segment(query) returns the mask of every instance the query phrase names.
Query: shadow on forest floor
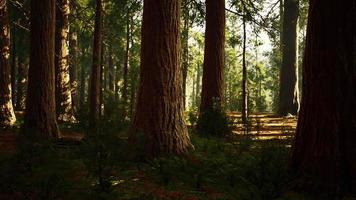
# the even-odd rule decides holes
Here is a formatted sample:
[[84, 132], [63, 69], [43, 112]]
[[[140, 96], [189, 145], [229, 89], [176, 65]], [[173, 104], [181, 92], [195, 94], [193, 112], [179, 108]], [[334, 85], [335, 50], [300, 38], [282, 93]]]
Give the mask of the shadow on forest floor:
[[[227, 138], [204, 138], [192, 133], [191, 138], [196, 150], [183, 157], [165, 157], [152, 160], [148, 160], [142, 157], [142, 149], [132, 149], [123, 136], [116, 133], [104, 134], [97, 137], [85, 139], [81, 142], [46, 144], [37, 145], [21, 144], [16, 152], [16, 130], [7, 130], [0, 134], [0, 199], [91, 199], [164, 200], [259, 200], [286, 199], [295, 200], [312, 199], [303, 194], [290, 192], [291, 182], [288, 172], [288, 163], [291, 139], [284, 130], [292, 131], [295, 126], [296, 119], [274, 117], [270, 115], [258, 115], [253, 117], [248, 131], [235, 119], [235, 134]], [[65, 141], [77, 141], [82, 139], [84, 131], [67, 127], [62, 130]], [[266, 139], [264, 134], [271, 134], [277, 131], [284, 135]], [[236, 114], [231, 113], [231, 118], [239, 118]]]

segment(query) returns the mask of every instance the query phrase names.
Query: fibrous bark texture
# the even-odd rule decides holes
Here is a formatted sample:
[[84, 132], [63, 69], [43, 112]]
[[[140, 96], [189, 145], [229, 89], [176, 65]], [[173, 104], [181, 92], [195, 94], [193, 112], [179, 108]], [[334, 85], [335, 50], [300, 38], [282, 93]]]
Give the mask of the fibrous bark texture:
[[7, 1], [0, 1], [0, 60], [0, 127], [7, 126], [11, 126], [15, 123], [16, 119], [12, 103], [11, 82], [10, 78], [11, 70], [9, 59], [10, 59], [10, 29], [9, 22], [7, 5]]
[[24, 132], [28, 135], [36, 135], [46, 138], [57, 137], [59, 136], [59, 132], [56, 120], [55, 97], [55, 68], [54, 64], [55, 40], [55, 0], [31, 0], [31, 49], [28, 86], [28, 95], [26, 103], [26, 107], [25, 120], [23, 128]]
[[56, 106], [57, 116], [59, 121], [70, 122], [75, 121], [72, 104], [71, 87], [70, 77], [69, 60], [69, 17], [70, 11], [69, 0], [57, 0], [56, 13], [56, 33], [55, 54], [56, 52], [55, 60], [56, 82]]
[[89, 122], [91, 127], [96, 128], [100, 116], [101, 110], [100, 106], [101, 90], [101, 60], [102, 52], [101, 54], [102, 48], [102, 21], [103, 9], [102, 0], [96, 0], [96, 4], [95, 27], [94, 34], [93, 57], [93, 62], [91, 71], [89, 97]]
[[[179, 32], [180, 0], [145, 0], [143, 17], [141, 61], [140, 86], [137, 101], [137, 105], [133, 127], [135, 133], [140, 132], [144, 133], [145, 137], [147, 154], [154, 157], [162, 155], [171, 154], [179, 155], [184, 154], [192, 147], [184, 120], [183, 111], [182, 80], [182, 75], [179, 63], [179, 49], [180, 39]], [[134, 138], [138, 135], [131, 135]]]
[[206, 24], [205, 41], [204, 64], [203, 73], [202, 90], [200, 110], [201, 113], [205, 112], [207, 109], [215, 104], [218, 106], [223, 102], [223, 98], [224, 88], [223, 84], [224, 70], [224, 58], [225, 36], [225, 0], [206, 0]]
[[70, 34], [70, 64], [69, 62], [70, 70], [70, 75], [71, 91], [72, 103], [72, 107], [75, 111], [78, 107], [78, 70], [77, 66], [78, 52], [78, 41], [77, 34], [75, 31], [71, 31]]
[[329, 192], [337, 192], [341, 188], [356, 192], [356, 78], [356, 1], [311, 0], [309, 17], [303, 75], [303, 95], [291, 165], [292, 170], [299, 173], [307, 181], [303, 181], [305, 189], [310, 189], [312, 185], [322, 187]]
[[298, 76], [298, 38], [297, 34], [298, 30], [299, 0], [285, 0], [284, 3], [283, 25], [282, 38], [282, 64], [280, 74], [280, 83], [279, 102], [279, 106], [278, 115], [284, 116], [290, 114], [296, 115], [299, 110], [299, 99]]

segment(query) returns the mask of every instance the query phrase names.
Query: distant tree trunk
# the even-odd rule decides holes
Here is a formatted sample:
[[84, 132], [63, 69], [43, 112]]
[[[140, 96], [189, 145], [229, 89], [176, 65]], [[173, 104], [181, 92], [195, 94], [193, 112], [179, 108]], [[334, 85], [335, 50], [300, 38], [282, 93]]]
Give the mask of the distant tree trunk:
[[280, 41], [280, 51], [282, 54], [283, 48], [282, 42], [283, 40], [283, 24], [284, 18], [283, 20], [284, 16], [284, 0], [280, 0], [279, 5], [279, 16], [280, 14], [279, 19], [280, 21], [279, 22], [280, 28], [279, 26], [280, 30], [279, 28], [280, 32], [280, 38], [278, 39], [280, 39], [279, 43]]
[[108, 87], [111, 95], [113, 95], [115, 90], [115, 70], [114, 66], [113, 53], [112, 47], [113, 46], [109, 45], [108, 52], [108, 68], [109, 66], [108, 73]]
[[202, 91], [201, 99], [200, 112], [203, 113], [210, 107], [215, 103], [220, 106], [223, 101], [224, 85], [224, 62], [225, 32], [225, 0], [206, 0], [206, 24], [205, 41], [204, 64], [203, 72]]
[[[243, 16], [243, 51], [242, 55], [243, 57], [242, 62], [243, 67], [242, 78], [242, 107], [241, 111], [242, 113], [242, 122], [245, 126], [247, 124], [248, 120], [248, 97], [247, 92], [248, 88], [247, 81], [248, 81], [247, 76], [247, 72], [246, 53], [246, 44], [247, 40], [246, 25], [246, 16]], [[245, 15], [246, 15], [245, 11], [244, 14]]]
[[59, 121], [68, 122], [75, 121], [72, 104], [71, 87], [70, 77], [69, 58], [69, 21], [70, 7], [69, 0], [57, 0], [56, 13], [56, 17], [55, 54], [56, 52], [55, 60], [56, 82], [56, 108], [57, 116]]
[[27, 89], [28, 70], [28, 61], [26, 61], [25, 55], [19, 55], [18, 62], [18, 78], [17, 83], [18, 81], [17, 88], [17, 99], [16, 110], [17, 110], [21, 111], [25, 109], [25, 104]]
[[126, 108], [127, 98], [128, 79], [129, 57], [130, 57], [130, 36], [131, 38], [130, 29], [130, 9], [127, 10], [126, 29], [126, 46], [124, 62], [123, 75], [123, 80], [122, 97], [122, 101]]
[[72, 104], [72, 108], [75, 110], [77, 110], [78, 106], [78, 80], [77, 76], [78, 72], [77, 64], [78, 54], [78, 42], [77, 33], [74, 31], [70, 31], [70, 64], [70, 74], [71, 90]]
[[[133, 133], [145, 133], [146, 151], [148, 155], [154, 157], [162, 155], [171, 154], [181, 155], [186, 153], [192, 147], [188, 133], [184, 122], [182, 88], [182, 78], [181, 67], [179, 64], [179, 48], [180, 38], [179, 34], [180, 0], [173, 0], [169, 1], [163, 0], [145, 0], [143, 13], [141, 63], [140, 86], [137, 100], [137, 104], [133, 127]], [[137, 135], [133, 134], [130, 139], [135, 139]]]
[[[17, 34], [15, 30], [17, 29], [14, 26], [12, 29], [13, 32], [11, 33], [12, 41], [12, 54], [11, 59], [12, 57], [11, 66], [11, 84], [12, 102], [14, 108], [16, 105], [16, 97], [17, 93], [16, 88], [16, 81], [18, 58], [17, 41], [15, 37], [17, 37], [16, 34]], [[11, 29], [10, 30], [11, 32]]]
[[[16, 110], [21, 111], [25, 109], [25, 101], [27, 90], [28, 67], [28, 57], [24, 49], [19, 49], [18, 52], [18, 60], [17, 64], [18, 70], [17, 68], [18, 73], [17, 80], [17, 84], [16, 91], [17, 89], [16, 102]], [[23, 46], [22, 47], [26, 45], [25, 41], [26, 41], [23, 35], [22, 34], [20, 38], [19, 36], [18, 42], [19, 46]]]
[[[318, 194], [326, 192], [335, 192], [345, 190], [356, 194], [356, 97], [356, 1], [313, 0], [310, 6], [308, 27], [303, 70], [303, 95], [291, 165], [293, 173], [300, 175], [304, 189], [309, 190], [315, 189]], [[340, 199], [329, 196], [329, 199]]]
[[16, 120], [16, 116], [15, 116], [12, 102], [11, 87], [10, 72], [11, 74], [10, 60], [9, 62], [10, 56], [10, 28], [8, 14], [7, 1], [1, 1], [4, 2], [0, 6], [0, 26], [1, 30], [0, 33], [0, 127], [7, 126], [12, 126]]
[[115, 96], [114, 94], [115, 98], [115, 102], [118, 102], [119, 100], [119, 92], [120, 86], [119, 88], [120, 72], [120, 68], [118, 64], [115, 69], [115, 78], [114, 76], [115, 84], [115, 92], [114, 90]]
[[89, 122], [91, 127], [97, 128], [97, 123], [99, 119], [100, 115], [100, 104], [101, 78], [101, 55], [102, 47], [101, 49], [102, 43], [102, 27], [103, 9], [102, 0], [96, 0], [96, 4], [95, 27], [94, 34], [93, 57], [93, 63], [91, 73], [89, 97]]
[[[136, 70], [135, 70], [132, 68], [130, 75], [131, 82], [130, 101], [130, 119], [133, 119], [135, 106], [136, 104], [136, 99], [137, 83], [138, 77]], [[133, 39], [134, 31], [134, 22], [133, 15], [129, 16], [131, 17], [130, 34], [131, 35], [130, 40], [131, 46], [135, 45], [134, 44], [134, 37]]]
[[[80, 109], [84, 109], [85, 101], [86, 82], [86, 71], [84, 65], [82, 65], [80, 71], [80, 82], [79, 99], [79, 107]], [[81, 52], [81, 57], [84, 58], [86, 52], [84, 47], [82, 47]]]
[[25, 119], [23, 127], [23, 131], [28, 135], [37, 135], [46, 138], [59, 137], [59, 131], [56, 120], [55, 97], [55, 68], [54, 64], [55, 54], [55, 10], [56, 0], [31, 0], [31, 48], [28, 89], [28, 95], [26, 103], [26, 108]]
[[[98, 114], [103, 115], [104, 109], [103, 111], [104, 100], [105, 82], [105, 50], [105, 46], [103, 41], [102, 40], [101, 47], [101, 56], [100, 73], [100, 113]], [[103, 33], [102, 34], [103, 36]]]
[[197, 66], [197, 70], [196, 83], [196, 87], [195, 85], [196, 89], [195, 100], [196, 100], [195, 104], [197, 107], [197, 109], [200, 105], [200, 99], [202, 98], [199, 98], [201, 93], [201, 66], [200, 68], [201, 63], [198, 63]]
[[189, 63], [189, 41], [188, 43], [189, 37], [189, 18], [188, 14], [184, 14], [183, 17], [183, 21], [182, 40], [182, 64], [183, 82], [182, 86], [183, 88], [183, 92], [184, 100], [183, 98], [184, 104], [184, 109], [186, 106], [186, 88], [188, 71]]
[[299, 108], [299, 99], [298, 76], [298, 41], [297, 37], [299, 9], [299, 0], [285, 0], [284, 5], [284, 13], [282, 39], [282, 64], [280, 74], [279, 109], [278, 114], [282, 116], [289, 114], [297, 115]]

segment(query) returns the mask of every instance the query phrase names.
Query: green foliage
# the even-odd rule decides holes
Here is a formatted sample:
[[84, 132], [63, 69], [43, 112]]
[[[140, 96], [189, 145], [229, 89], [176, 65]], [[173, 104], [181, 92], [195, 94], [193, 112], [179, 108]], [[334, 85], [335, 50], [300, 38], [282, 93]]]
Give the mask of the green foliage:
[[[67, 150], [48, 140], [45, 140], [38, 137], [31, 137], [21, 135], [18, 144], [18, 149], [15, 155], [6, 159], [1, 159], [0, 176], [1, 181], [0, 188], [0, 194], [15, 194], [18, 199], [44, 199], [48, 200], [55, 199], [61, 199], [65, 197], [75, 198], [76, 195], [74, 191], [70, 192], [76, 185], [80, 185], [82, 183], [77, 181], [73, 175], [75, 170], [79, 164], [71, 160], [71, 157]], [[76, 193], [79, 195], [82, 193]]]
[[198, 133], [203, 136], [208, 137], [222, 137], [230, 135], [232, 131], [232, 123], [229, 118], [225, 112], [221, 107], [217, 106], [213, 106], [209, 108], [208, 108], [205, 112], [201, 113], [197, 122], [197, 126], [196, 128]]
[[121, 113], [116, 104], [112, 103], [108, 103], [106, 106], [107, 111], [100, 121], [99, 123], [97, 132], [91, 130], [87, 130], [87, 136], [84, 140], [80, 150], [80, 155], [81, 155], [89, 177], [93, 178], [94, 192], [93, 194], [98, 195], [98, 199], [107, 199], [102, 196], [113, 195], [112, 183], [116, 180], [114, 175], [118, 168], [118, 165], [123, 163], [125, 157], [123, 153], [123, 150], [126, 146], [121, 134], [125, 126]]

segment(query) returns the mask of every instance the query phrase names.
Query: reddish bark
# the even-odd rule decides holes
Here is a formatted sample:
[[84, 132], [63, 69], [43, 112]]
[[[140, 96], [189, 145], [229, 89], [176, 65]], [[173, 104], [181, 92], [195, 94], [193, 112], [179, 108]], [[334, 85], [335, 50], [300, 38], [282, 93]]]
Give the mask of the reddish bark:
[[30, 135], [37, 135], [46, 138], [57, 137], [59, 136], [59, 132], [56, 120], [55, 97], [55, 68], [54, 64], [55, 40], [55, 0], [48, 0], [44, 1], [40, 0], [31, 0], [31, 49], [29, 73], [28, 88], [28, 95], [26, 105], [25, 121], [23, 127], [25, 134]]
[[304, 82], [302, 103], [291, 164], [292, 170], [296, 172], [304, 179], [304, 189], [311, 189], [311, 186], [324, 188], [328, 192], [337, 192], [338, 188], [349, 189], [356, 193], [356, 110], [356, 11], [356, 1], [310, 0], [310, 6], [304, 67]]
[[100, 106], [101, 88], [101, 60], [102, 52], [101, 54], [102, 48], [102, 27], [103, 9], [102, 0], [96, 0], [96, 4], [95, 27], [94, 34], [93, 57], [93, 63], [92, 67], [90, 80], [89, 101], [89, 120], [90, 126], [95, 128], [98, 122], [100, 115], [101, 110]]
[[278, 115], [285, 116], [291, 114], [296, 115], [299, 110], [299, 99], [298, 76], [298, 33], [297, 35], [298, 28], [299, 4], [299, 0], [285, 0], [284, 3], [283, 26], [282, 37], [282, 64], [280, 74], [280, 83], [279, 102], [279, 106]]
[[11, 72], [10, 61], [9, 62], [10, 56], [10, 29], [9, 22], [7, 5], [7, 1], [1, 1], [4, 2], [0, 4], [0, 127], [5, 126], [11, 126], [15, 123], [16, 119], [12, 103], [12, 98], [11, 83], [10, 76]]
[[70, 9], [69, 0], [57, 0], [56, 13], [56, 33], [55, 54], [56, 52], [55, 60], [56, 82], [56, 108], [58, 120], [62, 121], [67, 122], [75, 121], [72, 104], [71, 85], [70, 79], [69, 58], [69, 19]]
[[204, 112], [215, 103], [220, 106], [223, 101], [224, 85], [224, 59], [225, 36], [225, 0], [206, 0], [206, 24], [205, 41], [204, 64], [203, 73], [202, 90], [200, 110], [201, 114]]
[[[179, 50], [180, 38], [179, 34], [180, 4], [180, 0], [173, 0], [169, 1], [163, 0], [144, 0], [144, 7], [142, 33], [141, 65], [140, 84], [134, 121], [133, 128], [134, 133], [140, 132], [144, 133], [145, 137], [146, 151], [149, 156], [157, 156], [169, 154], [184, 154], [192, 147], [188, 133], [184, 122], [183, 109], [182, 84], [182, 75], [179, 63]], [[132, 135], [132, 139], [139, 136]]]

